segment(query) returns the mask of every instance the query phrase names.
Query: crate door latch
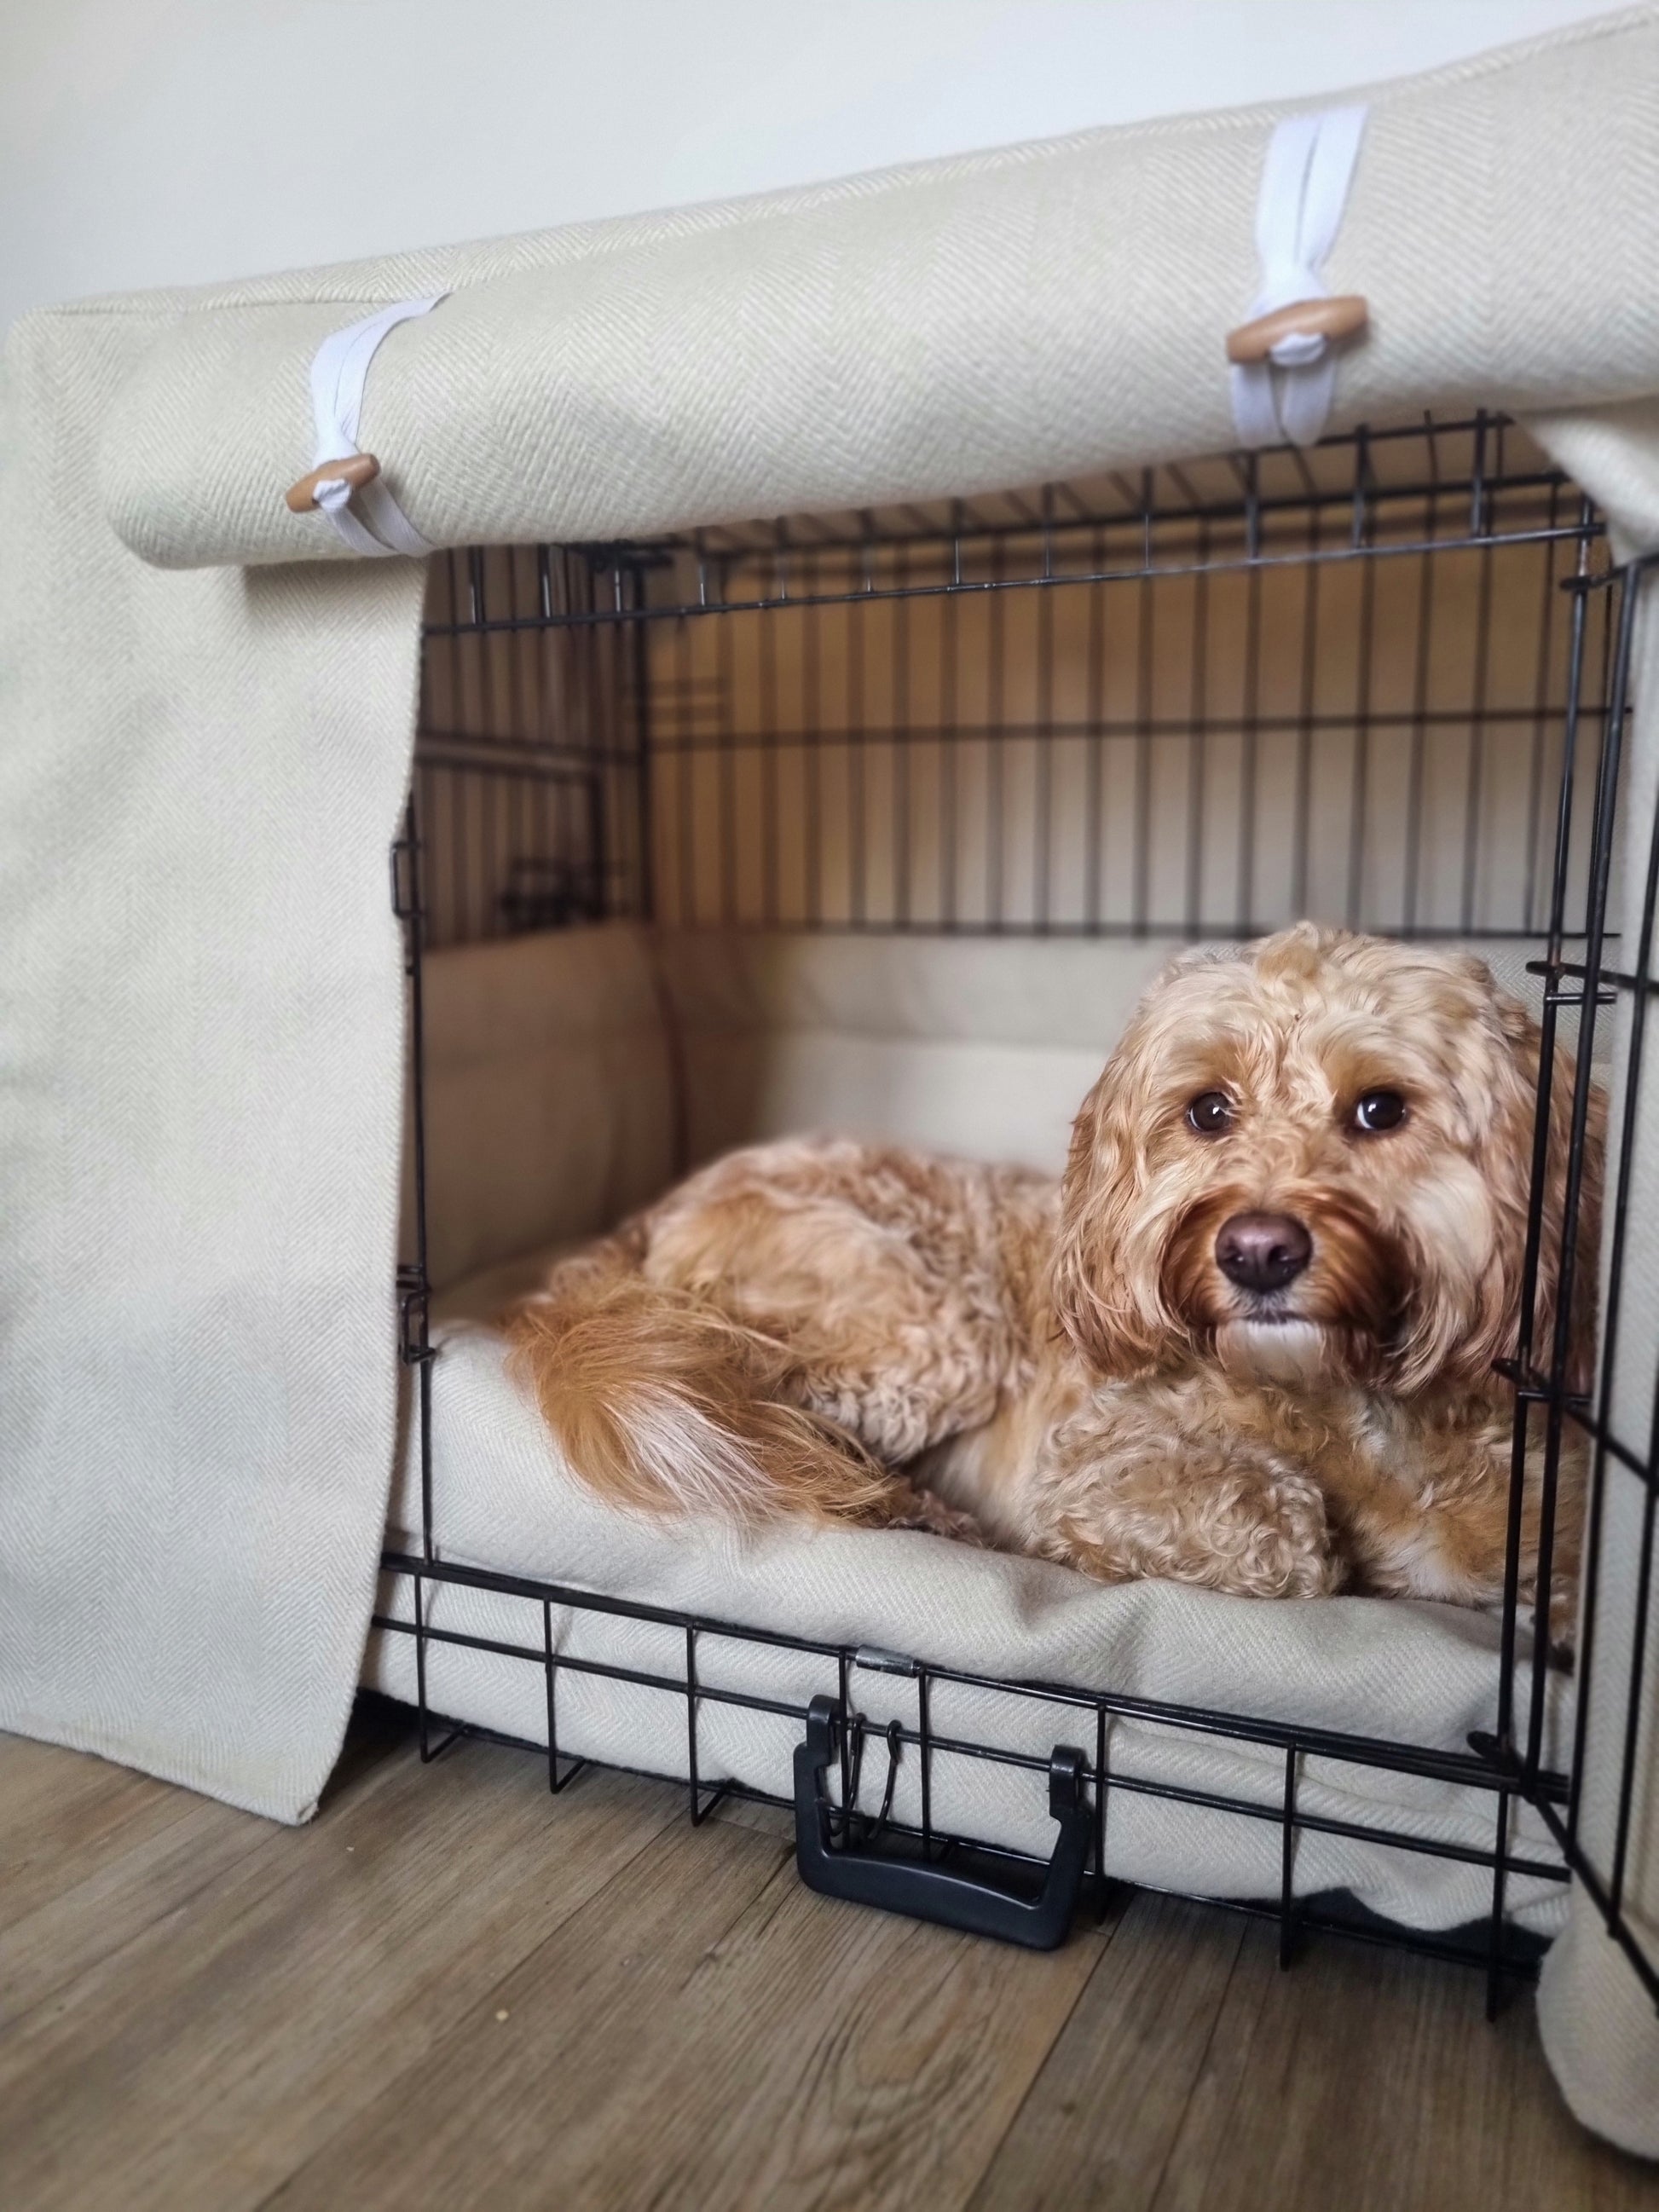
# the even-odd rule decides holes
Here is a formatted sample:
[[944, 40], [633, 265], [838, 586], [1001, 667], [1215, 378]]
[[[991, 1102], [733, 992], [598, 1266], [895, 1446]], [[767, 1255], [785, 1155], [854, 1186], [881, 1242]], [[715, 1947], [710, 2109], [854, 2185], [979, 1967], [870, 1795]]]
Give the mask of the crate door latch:
[[1085, 1759], [1078, 1749], [1056, 1745], [1049, 1761], [1049, 1810], [1060, 1831], [1039, 1895], [1031, 1901], [942, 1867], [882, 1856], [833, 1843], [826, 1774], [835, 1755], [836, 1730], [845, 1724], [839, 1702], [821, 1695], [809, 1707], [805, 1740], [793, 1753], [797, 1868], [803, 1882], [817, 1893], [1036, 1949], [1054, 1949], [1065, 1939], [1073, 1917], [1089, 1856], [1092, 1820], [1084, 1787]]

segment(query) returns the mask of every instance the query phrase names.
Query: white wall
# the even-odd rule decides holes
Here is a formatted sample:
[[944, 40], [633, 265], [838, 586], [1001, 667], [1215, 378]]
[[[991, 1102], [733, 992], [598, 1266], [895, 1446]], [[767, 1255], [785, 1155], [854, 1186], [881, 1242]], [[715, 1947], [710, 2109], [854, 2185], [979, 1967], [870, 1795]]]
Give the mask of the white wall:
[[1191, 108], [1327, 89], [1421, 67], [1607, 11], [1607, 0], [0, 0], [0, 328], [26, 306], [93, 292], [214, 278], [746, 191], [930, 155]]

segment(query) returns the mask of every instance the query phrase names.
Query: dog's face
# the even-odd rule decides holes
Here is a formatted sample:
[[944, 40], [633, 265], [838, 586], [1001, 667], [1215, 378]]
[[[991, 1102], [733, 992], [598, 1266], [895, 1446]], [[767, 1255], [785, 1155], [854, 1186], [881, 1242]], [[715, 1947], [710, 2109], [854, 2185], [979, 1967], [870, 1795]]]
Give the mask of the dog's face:
[[[1302, 1389], [1347, 1382], [1407, 1395], [1441, 1378], [1476, 1385], [1513, 1346], [1518, 1326], [1539, 1046], [1537, 1028], [1475, 959], [1301, 927], [1231, 957], [1187, 956], [1151, 988], [1077, 1121], [1065, 1184], [1054, 1286], [1060, 1315], [1083, 1356], [1103, 1375], [1150, 1371], [1196, 1357], [1216, 1359], [1242, 1378]], [[1534, 1340], [1545, 1351], [1560, 1194], [1550, 1196]], [[1571, 1080], [1558, 1069], [1551, 1121], [1563, 1121]]]

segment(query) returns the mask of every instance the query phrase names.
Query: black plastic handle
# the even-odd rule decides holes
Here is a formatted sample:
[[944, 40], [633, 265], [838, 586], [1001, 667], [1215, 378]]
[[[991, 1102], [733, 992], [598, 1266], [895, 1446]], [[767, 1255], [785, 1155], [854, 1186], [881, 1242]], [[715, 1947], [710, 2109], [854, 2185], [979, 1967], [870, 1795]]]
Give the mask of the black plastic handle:
[[1030, 1901], [939, 1866], [882, 1856], [832, 1845], [824, 1776], [834, 1755], [834, 1731], [842, 1723], [840, 1705], [830, 1697], [817, 1697], [809, 1705], [805, 1741], [794, 1753], [796, 1862], [801, 1881], [817, 1893], [1035, 1949], [1054, 1949], [1066, 1938], [1075, 1909], [1090, 1850], [1091, 1816], [1084, 1790], [1085, 1759], [1080, 1750], [1055, 1746], [1049, 1764], [1049, 1810], [1060, 1828], [1039, 1896]]

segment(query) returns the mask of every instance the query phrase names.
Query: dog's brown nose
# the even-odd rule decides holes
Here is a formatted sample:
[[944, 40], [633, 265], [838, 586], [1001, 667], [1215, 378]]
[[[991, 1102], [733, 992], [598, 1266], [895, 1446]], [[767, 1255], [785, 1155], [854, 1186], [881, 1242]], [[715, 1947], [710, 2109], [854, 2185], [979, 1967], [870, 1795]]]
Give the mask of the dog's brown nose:
[[1218, 1266], [1229, 1280], [1242, 1288], [1259, 1294], [1279, 1291], [1306, 1268], [1312, 1255], [1312, 1239], [1303, 1224], [1289, 1215], [1267, 1212], [1243, 1212], [1231, 1217], [1218, 1232], [1214, 1251]]

